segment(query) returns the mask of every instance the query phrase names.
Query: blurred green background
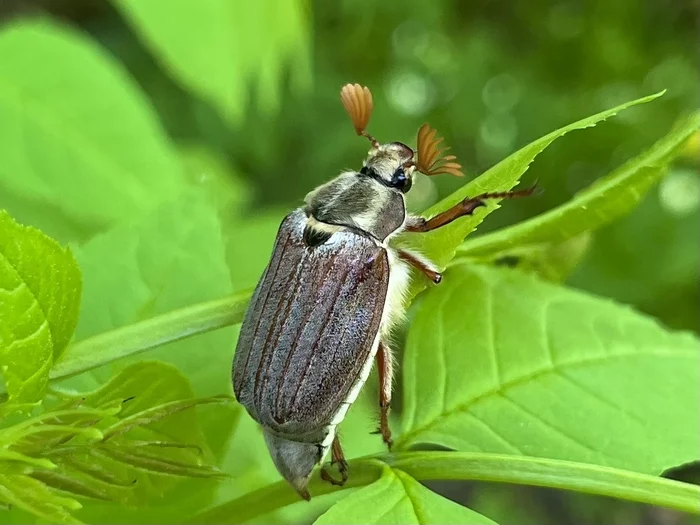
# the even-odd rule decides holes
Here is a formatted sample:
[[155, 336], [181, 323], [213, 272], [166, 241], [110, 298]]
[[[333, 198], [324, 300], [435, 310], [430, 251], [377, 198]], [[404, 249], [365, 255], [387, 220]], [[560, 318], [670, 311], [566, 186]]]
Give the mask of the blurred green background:
[[[350, 0], [320, 3], [263, 1], [263, 14], [252, 22], [244, 17], [230, 21], [229, 32], [242, 35], [249, 46], [246, 62], [231, 58], [221, 75], [231, 93], [232, 118], [226, 118], [214, 102], [187, 89], [149, 49], [149, 41], [112, 2], [84, 0], [15, 0], [0, 3], [2, 20], [48, 13], [88, 32], [126, 67], [150, 98], [168, 132], [186, 154], [193, 172], [213, 170], [246, 189], [244, 216], [255, 222], [242, 227], [270, 237], [280, 215], [300, 202], [306, 192], [346, 167], [358, 167], [367, 146], [355, 137], [339, 103], [338, 90], [343, 83], [356, 80], [373, 88], [376, 109], [369, 129], [381, 140], [415, 141], [415, 130], [426, 120], [443, 133], [464, 166], [467, 177], [473, 177], [519, 147], [564, 124], [622, 102], [667, 88], [661, 100], [629, 111], [596, 128], [556, 142], [532, 166], [525, 181], [539, 180], [546, 191], [538, 198], [509, 203], [482, 227], [483, 232], [528, 217], [562, 202], [663, 135], [680, 113], [699, 106], [698, 48], [697, 44], [700, 3], [695, 0], [620, 0], [500, 2], [493, 1], [377, 2]], [[698, 329], [698, 243], [700, 186], [697, 145], [631, 216], [598, 233], [584, 261], [570, 282], [576, 286], [629, 303], [677, 328]], [[462, 183], [461, 180], [423, 180], [413, 206], [421, 209]], [[183, 36], [183, 46], [197, 45], [196, 35]], [[239, 288], [254, 282], [257, 275], [243, 275]], [[200, 63], [209, 60], [193, 48], [187, 50]], [[288, 5], [289, 13], [280, 15], [278, 5]]]
[[[359, 167], [367, 145], [354, 135], [338, 99], [339, 88], [348, 81], [371, 86], [376, 108], [369, 129], [380, 141], [400, 140], [413, 145], [418, 127], [426, 120], [439, 129], [471, 179], [516, 149], [563, 125], [628, 100], [666, 89], [665, 96], [651, 104], [634, 108], [593, 129], [568, 135], [541, 154], [523, 179], [527, 185], [537, 178], [545, 192], [536, 198], [508, 202], [484, 223], [477, 234], [530, 217], [561, 203], [665, 134], [678, 116], [699, 107], [698, 26], [700, 3], [696, 0], [617, 0], [504, 2], [444, 0], [306, 2], [274, 0], [238, 4], [230, 18], [211, 28], [191, 26], [177, 17], [180, 1], [6, 0], [0, 3], [0, 19], [7, 24], [19, 18], [51, 17], [84, 33], [124, 68], [142, 90], [183, 159], [188, 178], [217, 198], [228, 225], [226, 251], [234, 290], [252, 287], [266, 261], [280, 218], [316, 186], [346, 168]], [[596, 233], [579, 267], [568, 281], [571, 285], [633, 305], [671, 327], [699, 331], [700, 138], [696, 138], [665, 179], [631, 215]], [[449, 484], [442, 492], [462, 499], [506, 523], [599, 523], [598, 506], [620, 523], [675, 523], [674, 514], [596, 498], [525, 489], [507, 492], [503, 488], [476, 486], [467, 491]], [[63, 242], [81, 243], [100, 231], [101, 227], [45, 218], [39, 205], [0, 190], [0, 205], [21, 221], [36, 225]], [[421, 180], [411, 196], [414, 211], [425, 208], [464, 182], [445, 177]], [[166, 27], [160, 37], [143, 30], [143, 14], [158, 8]], [[195, 66], [184, 72], [161, 47], [163, 37]], [[205, 0], [200, 3], [203, 14], [217, 1]]]

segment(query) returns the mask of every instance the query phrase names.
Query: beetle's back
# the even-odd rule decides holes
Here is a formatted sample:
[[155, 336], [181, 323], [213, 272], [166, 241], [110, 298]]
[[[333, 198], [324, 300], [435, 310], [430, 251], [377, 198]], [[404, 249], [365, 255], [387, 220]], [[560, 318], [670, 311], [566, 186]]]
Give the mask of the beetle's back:
[[296, 210], [285, 218], [280, 228], [271, 260], [252, 298], [242, 326], [236, 351], [233, 370], [234, 390], [238, 400], [260, 424], [278, 433], [311, 438], [329, 424], [359, 378], [363, 367], [371, 357], [381, 320], [388, 287], [389, 265], [386, 251], [367, 238], [350, 232], [334, 233], [328, 241], [314, 248], [304, 244], [303, 233], [306, 218], [303, 210]]

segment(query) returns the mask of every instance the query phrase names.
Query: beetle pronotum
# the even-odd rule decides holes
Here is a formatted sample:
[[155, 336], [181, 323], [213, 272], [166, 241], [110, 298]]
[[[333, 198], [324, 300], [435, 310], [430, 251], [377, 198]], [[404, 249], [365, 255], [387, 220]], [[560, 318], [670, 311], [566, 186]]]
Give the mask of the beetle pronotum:
[[270, 261], [252, 297], [242, 325], [233, 364], [233, 382], [236, 398], [261, 426], [276, 468], [304, 499], [311, 499], [306, 485], [313, 470], [331, 449], [332, 463], [337, 463], [342, 479], [334, 480], [324, 468], [320, 472], [325, 481], [342, 485], [347, 479], [347, 468], [336, 429], [360, 391], [376, 358], [380, 385], [380, 432], [386, 445], [392, 445], [388, 417], [392, 385], [392, 355], [388, 344], [391, 328], [404, 312], [404, 295], [412, 266], [436, 283], [441, 281], [440, 269], [420, 254], [392, 246], [392, 238], [402, 232], [429, 232], [471, 213], [487, 199], [529, 195], [533, 190], [482, 194], [465, 200], [428, 220], [407, 214], [404, 195], [411, 189], [414, 170], [429, 176], [445, 173], [461, 177], [461, 167], [452, 156], [444, 156], [435, 130], [424, 124], [417, 133], [417, 157], [411, 148], [400, 142], [381, 144], [365, 131], [374, 105], [369, 88], [348, 84], [341, 89], [341, 99], [358, 135], [366, 137], [372, 145], [360, 171], [347, 171], [307, 194], [304, 205], [291, 212], [281, 224]]

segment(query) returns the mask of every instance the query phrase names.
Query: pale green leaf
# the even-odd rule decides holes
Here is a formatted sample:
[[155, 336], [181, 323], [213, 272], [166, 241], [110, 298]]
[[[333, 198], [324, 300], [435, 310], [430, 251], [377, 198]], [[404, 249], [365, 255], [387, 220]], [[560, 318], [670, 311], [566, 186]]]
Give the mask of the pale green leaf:
[[[79, 346], [81, 340], [204, 301], [221, 298], [231, 292], [229, 273], [225, 260], [220, 222], [216, 211], [199, 191], [186, 191], [176, 199], [164, 201], [152, 212], [117, 227], [76, 249], [76, 257], [80, 263], [84, 278], [83, 311], [76, 332]], [[198, 397], [218, 394], [230, 390], [230, 378], [219, 371], [230, 367], [233, 351], [233, 335], [231, 330], [222, 330], [191, 340], [173, 343], [147, 353], [147, 357], [169, 362], [186, 374]], [[111, 371], [117, 372], [134, 360], [133, 356], [76, 378], [72, 385], [83, 385], [80, 389], [93, 388], [112, 377]], [[149, 339], [152, 335], [145, 331], [140, 335]], [[64, 359], [70, 360], [70, 347]]]
[[[452, 207], [467, 197], [472, 197], [487, 192], [498, 192], [507, 191], [515, 187], [523, 174], [536, 157], [556, 139], [571, 131], [591, 127], [623, 110], [632, 106], [648, 102], [659, 97], [663, 93], [659, 93], [629, 102], [581, 120], [559, 129], [531, 143], [508, 157], [478, 177], [427, 210], [423, 215], [429, 218]], [[436, 263], [440, 268], [444, 268], [454, 256], [457, 248], [472, 231], [484, 220], [487, 215], [499, 207], [500, 199], [489, 199], [486, 206], [478, 208], [471, 216], [459, 219], [434, 231], [420, 234], [406, 234], [399, 242], [417, 250]], [[425, 279], [416, 279], [410, 290], [413, 295], [426, 287]]]
[[251, 84], [257, 85], [263, 108], [273, 107], [277, 103], [281, 72], [291, 64], [292, 80], [299, 84], [307, 84], [310, 76], [308, 15], [305, 11], [305, 2], [298, 0], [263, 0], [256, 2], [233, 2], [226, 0], [204, 0], [194, 3], [187, 0], [172, 0], [165, 5], [161, 2], [136, 0], [113, 0], [144, 41], [167, 67], [176, 79], [214, 105], [225, 117], [236, 121], [241, 118], [248, 103], [248, 94]]
[[43, 397], [52, 364], [63, 352], [71, 338], [77, 322], [80, 305], [81, 281], [80, 272], [71, 252], [36, 229], [18, 224], [5, 212], [0, 210], [0, 320], [0, 373], [4, 380], [10, 403], [23, 403], [40, 401]]
[[493, 233], [468, 239], [458, 250], [458, 255], [474, 258], [504, 251], [517, 246], [560, 242], [565, 241], [583, 232], [599, 228], [633, 209], [665, 172], [667, 166], [679, 153], [700, 124], [700, 113], [695, 113], [678, 122], [670, 132], [649, 149], [584, 190], [566, 203], [539, 216]]
[[337, 503], [315, 521], [314, 525], [351, 524], [394, 524], [399, 525], [422, 524], [487, 525], [493, 525], [495, 522], [472, 510], [446, 499], [426, 488], [404, 472], [385, 467], [381, 478]]
[[[135, 323], [144, 323], [145, 329], [132, 332], [129, 339], [116, 338], [101, 347], [108, 351], [104, 358], [111, 360], [119, 356], [112, 353], [114, 347], [120, 352], [128, 352], [134, 348], [151, 349], [165, 341], [175, 341], [137, 356], [132, 355], [68, 380], [65, 384], [83, 390], [95, 387], [126, 366], [138, 359], [153, 358], [173, 364], [187, 377], [194, 391], [194, 398], [231, 392], [230, 374], [221, 372], [230, 370], [235, 344], [235, 332], [230, 328], [179, 341], [194, 331], [181, 319], [165, 318], [168, 330], [177, 332], [173, 340], [165, 336], [148, 323], [150, 318], [203, 302], [224, 297], [231, 292], [229, 270], [225, 262], [221, 225], [217, 212], [201, 192], [191, 190], [172, 200], [166, 200], [149, 214], [121, 225], [105, 234], [96, 237], [76, 251], [84, 276], [83, 314], [77, 330], [77, 338], [100, 338], [102, 332], [108, 337], [113, 329], [129, 331]], [[202, 411], [200, 420], [208, 448], [217, 456], [221, 455], [236, 419], [235, 408], [220, 405]], [[220, 308], [217, 312], [228, 316], [237, 312]], [[72, 360], [70, 347], [65, 356], [66, 361]], [[82, 357], [95, 358], [89, 352]], [[109, 303], [105, 297], [114, 298]]]
[[658, 475], [667, 468], [697, 459], [700, 448], [700, 398], [700, 342], [690, 334], [668, 332], [654, 320], [613, 302], [550, 284], [512, 270], [462, 265], [449, 269], [441, 285], [431, 290], [420, 304], [410, 328], [404, 360], [404, 410], [402, 414], [402, 434], [394, 444], [399, 451], [420, 444], [433, 444], [457, 450], [517, 454], [593, 463]]
[[[187, 323], [188, 316], [179, 317], [177, 312], [183, 309], [198, 316], [200, 303], [225, 298], [231, 291], [230, 273], [225, 261], [221, 222], [215, 208], [201, 191], [190, 190], [175, 199], [165, 200], [149, 214], [128, 221], [82, 246], [76, 253], [84, 273], [84, 313], [78, 327], [76, 348], [87, 349], [77, 359], [112, 360], [121, 356], [132, 355], [56, 384], [82, 390], [94, 388], [128, 365], [144, 358], [153, 358], [173, 364], [189, 381], [193, 393], [176, 399], [211, 396], [231, 392], [230, 370], [235, 344], [234, 328], [220, 330], [184, 340], [179, 340], [198, 331]], [[132, 436], [141, 440], [175, 441], [198, 444], [217, 458], [222, 456], [237, 419], [238, 406], [219, 405], [204, 408], [196, 416], [205, 438], [203, 442], [177, 437], [190, 426], [180, 418], [194, 417], [194, 411], [185, 411], [149, 426], [172, 423], [178, 433], [174, 437], [166, 427], [160, 436]], [[213, 494], [214, 485], [203, 480], [193, 480], [180, 484], [167, 494], [168, 515], [176, 515], [196, 505], [206, 505]], [[176, 457], [195, 455], [193, 451], [160, 449], [159, 453]], [[228, 317], [238, 314], [217, 301], [216, 314]], [[149, 322], [162, 314], [165, 321], [165, 333]], [[71, 346], [62, 360], [71, 368]], [[100, 515], [91, 503], [89, 516]], [[152, 349], [139, 356], [131, 352], [135, 350]], [[126, 519], [132, 514], [119, 510], [119, 517]], [[103, 357], [89, 350], [107, 350]]]
[[270, 259], [276, 236], [280, 226], [288, 210], [271, 209], [263, 211], [247, 217], [239, 216], [224, 228], [224, 238], [226, 246], [226, 254], [233, 284], [235, 290], [251, 289], [255, 287]]
[[0, 502], [19, 508], [44, 519], [51, 523], [79, 524], [81, 522], [73, 517], [70, 512], [81, 508], [81, 504], [71, 498], [59, 496], [41, 482], [26, 475], [16, 474], [4, 474], [0, 472]]
[[205, 192], [211, 202], [228, 215], [238, 214], [246, 207], [250, 205], [252, 198], [252, 191], [240, 174], [233, 171], [230, 165], [223, 157], [210, 147], [197, 143], [179, 146], [180, 158], [188, 181], [195, 184]]
[[85, 35], [42, 19], [42, 21], [19, 21], [4, 26], [0, 33], [0, 156], [3, 160], [0, 170], [0, 206], [9, 209], [18, 219], [32, 224], [62, 240], [83, 239], [151, 205], [154, 195], [167, 196], [182, 180], [176, 154], [160, 126], [146, 98], [116, 59]]

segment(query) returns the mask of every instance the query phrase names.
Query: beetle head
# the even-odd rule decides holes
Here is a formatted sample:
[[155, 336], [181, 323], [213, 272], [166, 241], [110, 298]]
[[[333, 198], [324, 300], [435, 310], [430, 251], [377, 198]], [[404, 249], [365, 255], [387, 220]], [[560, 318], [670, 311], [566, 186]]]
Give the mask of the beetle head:
[[373, 108], [373, 102], [370, 90], [358, 84], [346, 84], [341, 91], [341, 100], [350, 117], [357, 134], [366, 137], [372, 145], [361, 173], [377, 179], [384, 185], [395, 188], [404, 193], [411, 188], [414, 170], [429, 176], [445, 173], [462, 177], [461, 166], [455, 160], [455, 155], [443, 155], [448, 148], [441, 146], [442, 138], [438, 138], [436, 130], [425, 124], [419, 129], [417, 139], [417, 159], [411, 148], [400, 142], [381, 144], [372, 136], [368, 134], [366, 130]]
[[396, 189], [403, 193], [409, 191], [412, 185], [412, 178], [415, 167], [413, 150], [404, 144], [399, 142], [393, 142], [386, 144], [373, 146], [369, 153], [367, 158], [363, 164], [362, 174], [376, 178], [383, 184]]

